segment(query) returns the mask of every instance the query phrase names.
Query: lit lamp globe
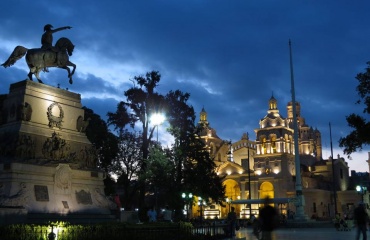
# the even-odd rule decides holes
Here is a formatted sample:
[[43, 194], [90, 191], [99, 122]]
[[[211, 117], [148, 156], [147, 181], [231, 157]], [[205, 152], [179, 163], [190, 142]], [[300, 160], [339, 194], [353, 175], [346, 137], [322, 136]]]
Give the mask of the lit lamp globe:
[[152, 124], [157, 126], [161, 124], [165, 121], [165, 116], [163, 114], [159, 113], [154, 113], [151, 117], [150, 119], [152, 123]]

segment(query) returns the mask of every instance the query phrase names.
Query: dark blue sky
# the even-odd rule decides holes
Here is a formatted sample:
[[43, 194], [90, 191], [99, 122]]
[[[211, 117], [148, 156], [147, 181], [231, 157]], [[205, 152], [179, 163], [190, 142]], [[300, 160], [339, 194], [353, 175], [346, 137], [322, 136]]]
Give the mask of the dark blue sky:
[[[208, 114], [208, 120], [222, 139], [236, 141], [246, 132], [254, 139], [254, 129], [259, 128], [259, 120], [265, 116], [272, 93], [277, 100], [280, 112], [285, 118], [287, 102], [291, 100], [290, 89], [289, 49], [288, 40], [292, 40], [296, 95], [296, 100], [301, 103], [301, 113], [307, 124], [321, 131], [325, 158], [330, 157], [329, 121], [332, 127], [334, 155], [344, 155], [338, 144], [339, 138], [348, 134], [350, 130], [347, 126], [345, 116], [353, 112], [362, 113], [363, 106], [354, 104], [358, 98], [356, 74], [363, 71], [370, 58], [369, 1], [361, 0], [302, 1], [292, 0], [281, 1], [207, 0], [168, 1], [163, 0], [107, 1], [51, 1], [3, 0], [0, 12], [0, 62], [4, 62], [17, 44], [31, 49], [39, 46], [44, 24], [50, 23], [56, 28], [69, 25], [74, 28], [54, 34], [54, 42], [61, 37], [68, 37], [75, 45], [75, 51], [70, 60], [77, 65], [73, 86], [69, 85], [66, 71], [50, 68], [50, 73], [40, 73], [45, 83], [80, 93], [84, 104], [105, 118], [108, 111], [115, 111], [117, 102], [124, 99], [123, 92], [132, 86], [131, 78], [153, 70], [160, 71], [162, 78], [158, 90], [162, 93], [178, 89], [191, 94], [190, 103], [196, 111], [198, 117], [203, 105]], [[8, 92], [9, 84], [25, 79], [28, 72], [25, 60], [21, 59], [9, 69], [0, 68], [0, 95]], [[369, 171], [365, 161], [370, 148], [366, 147], [361, 154], [354, 154], [349, 164], [352, 170]], [[167, 141], [167, 135], [160, 131], [160, 140]]]

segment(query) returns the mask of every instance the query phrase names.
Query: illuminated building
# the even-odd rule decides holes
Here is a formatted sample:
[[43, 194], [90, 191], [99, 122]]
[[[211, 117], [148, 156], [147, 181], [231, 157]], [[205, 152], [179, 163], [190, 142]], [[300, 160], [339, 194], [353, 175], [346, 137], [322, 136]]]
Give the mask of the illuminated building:
[[[291, 101], [287, 105], [287, 118], [281, 115], [278, 108], [277, 100], [273, 96], [269, 99], [267, 114], [259, 122], [259, 128], [254, 130], [255, 134], [254, 139], [246, 133], [241, 133], [241, 139], [235, 142], [224, 140], [217, 136], [216, 130], [211, 127], [204, 107], [200, 113], [200, 119], [199, 123], [204, 129], [200, 136], [204, 141], [216, 165], [217, 174], [225, 177], [223, 182], [226, 187], [226, 198], [236, 202], [243, 200], [251, 204], [234, 204], [240, 218], [249, 218], [250, 211], [258, 215], [259, 201], [266, 197], [275, 198], [276, 206], [283, 215], [295, 211], [294, 199], [295, 195], [295, 181], [294, 140], [293, 136], [294, 132], [292, 124], [293, 115]], [[301, 105], [296, 101], [296, 110], [299, 134], [298, 142], [301, 165], [302, 188], [305, 201], [304, 208], [305, 214], [310, 217], [327, 218], [334, 217], [335, 212], [333, 196], [335, 191], [338, 206], [337, 212], [341, 214], [351, 214], [354, 205], [359, 201], [359, 197], [354, 190], [349, 190], [349, 168], [347, 162], [339, 156], [334, 161], [334, 175], [336, 191], [333, 190], [333, 174], [331, 158], [326, 160], [322, 160], [322, 147], [320, 131], [306, 124], [305, 120], [301, 115]], [[213, 212], [219, 210], [219, 217], [224, 217], [228, 212], [227, 207], [214, 205], [209, 210]], [[207, 208], [204, 215], [207, 217]]]

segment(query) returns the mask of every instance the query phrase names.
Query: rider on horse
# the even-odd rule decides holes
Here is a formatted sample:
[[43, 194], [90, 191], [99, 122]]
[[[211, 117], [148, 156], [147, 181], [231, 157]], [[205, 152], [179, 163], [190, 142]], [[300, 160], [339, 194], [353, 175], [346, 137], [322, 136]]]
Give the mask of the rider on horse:
[[[71, 56], [74, 49], [74, 45], [68, 38], [62, 37], [56, 42], [55, 47], [52, 46], [53, 42], [53, 33], [59, 31], [72, 28], [68, 26], [55, 29], [49, 24], [44, 26], [44, 33], [41, 40], [42, 46], [41, 48], [37, 48], [29, 49], [22, 46], [17, 46], [6, 61], [0, 65], [4, 67], [9, 67], [13, 65], [20, 59], [25, 56], [26, 61], [29, 68], [28, 79], [32, 81], [32, 75], [35, 75], [39, 83], [43, 83], [39, 76], [39, 72], [43, 70], [45, 71], [47, 67], [56, 67], [64, 69], [68, 72], [68, 75], [70, 84], [73, 84], [72, 75], [75, 73], [76, 65], [69, 60], [69, 56]], [[69, 67], [73, 67], [72, 72]]]
[[[58, 49], [55, 49], [52, 44], [53, 44], [53, 33], [63, 30], [70, 29], [72, 28], [69, 26], [59, 28], [55, 29], [52, 30], [53, 26], [50, 24], [48, 24], [44, 26], [44, 34], [42, 35], [41, 42], [42, 46], [41, 49], [46, 50], [51, 50], [54, 52], [58, 52]], [[48, 72], [47, 68], [45, 67], [43, 71], [46, 72]]]
[[53, 26], [50, 24], [48, 24], [44, 26], [44, 34], [42, 35], [41, 42], [42, 46], [41, 48], [45, 50], [51, 50], [56, 51], [54, 50], [52, 45], [53, 43], [53, 33], [63, 30], [67, 29], [71, 29], [71, 27], [69, 26], [59, 28], [52, 30]]

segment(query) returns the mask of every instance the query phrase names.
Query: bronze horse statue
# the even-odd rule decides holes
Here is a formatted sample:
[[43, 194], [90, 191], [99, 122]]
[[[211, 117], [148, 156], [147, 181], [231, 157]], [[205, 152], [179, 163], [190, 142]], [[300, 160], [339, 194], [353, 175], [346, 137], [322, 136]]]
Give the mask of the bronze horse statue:
[[[62, 68], [67, 70], [70, 84], [73, 84], [72, 76], [75, 72], [76, 66], [75, 64], [69, 61], [69, 56], [72, 56], [74, 46], [70, 40], [66, 38], [62, 37], [56, 43], [54, 48], [46, 50], [38, 48], [32, 49], [28, 49], [22, 46], [17, 46], [13, 51], [8, 60], [0, 65], [6, 68], [11, 66], [16, 63], [16, 61], [20, 59], [26, 54], [26, 61], [30, 71], [28, 74], [28, 78], [32, 81], [32, 74], [34, 74], [40, 83], [43, 83], [39, 76], [40, 71], [49, 67], [55, 67]], [[68, 66], [73, 67], [72, 73]]]

